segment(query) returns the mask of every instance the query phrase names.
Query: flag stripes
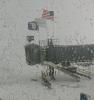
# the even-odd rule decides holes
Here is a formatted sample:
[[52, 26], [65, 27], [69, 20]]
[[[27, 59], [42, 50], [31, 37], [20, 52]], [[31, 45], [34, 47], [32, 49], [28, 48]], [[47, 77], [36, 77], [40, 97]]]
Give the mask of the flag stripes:
[[55, 21], [54, 20], [54, 11], [49, 11], [44, 9], [42, 14], [42, 18], [49, 20]]

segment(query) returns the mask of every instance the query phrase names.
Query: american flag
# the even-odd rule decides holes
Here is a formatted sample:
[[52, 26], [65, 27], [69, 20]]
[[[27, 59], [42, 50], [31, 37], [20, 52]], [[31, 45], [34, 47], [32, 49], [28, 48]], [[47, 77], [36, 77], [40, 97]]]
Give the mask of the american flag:
[[42, 18], [49, 20], [55, 21], [54, 20], [54, 11], [49, 11], [44, 9], [42, 14]]

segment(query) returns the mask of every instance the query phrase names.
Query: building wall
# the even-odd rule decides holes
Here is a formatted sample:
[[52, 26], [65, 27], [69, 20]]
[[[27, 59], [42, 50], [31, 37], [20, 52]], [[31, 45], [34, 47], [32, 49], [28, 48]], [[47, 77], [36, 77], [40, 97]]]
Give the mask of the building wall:
[[76, 46], [71, 45], [69, 46], [53, 46], [48, 48], [47, 51], [47, 60], [50, 61], [57, 63], [64, 61], [76, 61], [74, 62], [79, 61], [89, 61], [93, 60], [94, 56], [94, 45], [74, 45]]

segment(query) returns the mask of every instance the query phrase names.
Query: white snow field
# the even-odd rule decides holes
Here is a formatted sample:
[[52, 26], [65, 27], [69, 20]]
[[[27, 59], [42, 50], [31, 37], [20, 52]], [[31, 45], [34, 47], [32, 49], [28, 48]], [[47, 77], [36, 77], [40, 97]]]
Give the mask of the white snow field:
[[25, 65], [22, 67], [18, 68], [16, 67], [15, 69], [13, 68], [10, 69], [6, 67], [1, 67], [0, 70], [0, 100], [80, 100], [80, 93], [85, 93], [91, 96], [91, 100], [94, 100], [94, 78], [93, 78], [90, 80], [85, 78], [81, 78], [80, 82], [76, 82], [73, 78], [59, 71], [57, 71], [56, 76], [55, 75], [56, 79], [53, 83], [53, 81], [51, 81], [52, 85], [52, 89], [49, 89], [41, 84], [41, 77], [40, 79], [41, 73], [41, 69], [42, 71], [44, 67], [40, 65], [32, 66]]
[[[85, 93], [91, 96], [91, 100], [94, 100], [94, 80], [93, 75], [91, 80], [85, 78], [81, 78], [80, 82], [76, 82], [74, 79], [67, 75], [59, 71], [57, 71], [56, 79], [52, 84], [52, 89], [49, 89], [41, 84], [41, 78], [40, 80], [41, 72], [42, 68], [43, 70], [43, 66], [40, 65], [30, 66], [27, 65], [25, 59], [25, 53], [24, 46], [26, 43], [26, 36], [34, 34], [36, 42], [39, 35], [40, 34], [40, 38], [45, 39], [47, 34], [46, 35], [47, 30], [40, 28], [40, 33], [36, 32], [30, 31], [28, 29], [28, 22], [40, 17], [42, 13], [42, 9], [46, 8], [46, 7], [51, 10], [53, 10], [54, 9], [56, 15], [55, 28], [55, 37], [61, 39], [62, 43], [67, 44], [77, 44], [78, 42], [87, 44], [94, 43], [94, 36], [93, 38], [94, 32], [94, 5], [94, 1], [92, 0], [55, 0], [55, 5], [53, 9], [52, 9], [53, 1], [54, 0], [4, 0], [0, 0], [0, 100], [80, 100], [80, 93]], [[53, 31], [50, 26], [49, 21], [48, 22], [48, 29], [49, 36], [52, 31]], [[94, 75], [94, 71], [92, 70], [92, 71]], [[94, 69], [93, 66], [92, 69]], [[75, 38], [78, 37], [77, 39]]]

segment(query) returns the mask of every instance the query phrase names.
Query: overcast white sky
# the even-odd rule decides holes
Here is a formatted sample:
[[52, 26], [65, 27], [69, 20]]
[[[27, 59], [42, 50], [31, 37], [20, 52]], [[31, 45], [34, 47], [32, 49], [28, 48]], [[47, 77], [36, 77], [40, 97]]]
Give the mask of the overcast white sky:
[[[54, 32], [54, 36], [60, 40], [62, 44], [77, 44], [78, 42], [81, 43], [94, 43], [94, 0], [0, 0], [0, 35], [4, 38], [8, 39], [9, 36], [9, 39], [12, 34], [13, 38], [20, 39], [25, 39], [25, 36], [29, 34], [36, 34], [37, 37], [38, 35], [38, 33], [31, 31], [28, 30], [27, 25], [28, 21], [31, 21], [35, 19], [33, 18], [41, 17], [42, 11], [43, 8], [47, 8], [49, 10], [54, 10], [55, 12], [55, 20], [54, 25], [55, 27]], [[40, 28], [40, 35], [41, 39], [45, 39], [46, 35], [46, 31], [47, 30]], [[48, 25], [49, 35], [51, 35], [53, 31], [52, 27], [51, 26], [53, 23], [50, 24], [50, 21], [48, 21]], [[10, 33], [11, 35], [9, 35]]]

